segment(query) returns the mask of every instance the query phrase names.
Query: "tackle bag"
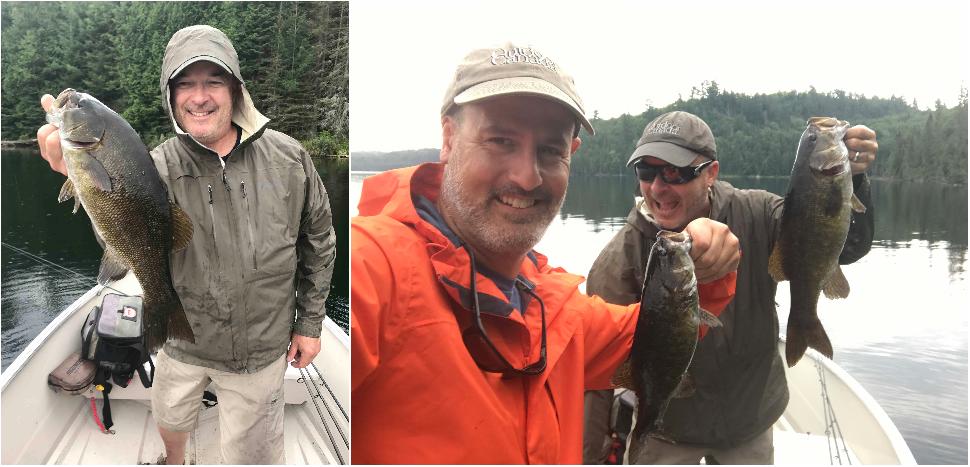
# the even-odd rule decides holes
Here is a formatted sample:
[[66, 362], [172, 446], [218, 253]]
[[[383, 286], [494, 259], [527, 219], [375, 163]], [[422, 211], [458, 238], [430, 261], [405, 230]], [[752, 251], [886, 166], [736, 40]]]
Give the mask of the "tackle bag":
[[[127, 387], [136, 372], [145, 388], [151, 387], [155, 369], [144, 341], [144, 318], [142, 297], [108, 294], [103, 297], [101, 306], [96, 306], [89, 314], [82, 328], [81, 357], [94, 362], [97, 366], [93, 383], [102, 391], [104, 402], [102, 419], [106, 430], [112, 426], [109, 396], [112, 386], [111, 381], [122, 387]], [[144, 364], [148, 362], [152, 373], [146, 372]]]

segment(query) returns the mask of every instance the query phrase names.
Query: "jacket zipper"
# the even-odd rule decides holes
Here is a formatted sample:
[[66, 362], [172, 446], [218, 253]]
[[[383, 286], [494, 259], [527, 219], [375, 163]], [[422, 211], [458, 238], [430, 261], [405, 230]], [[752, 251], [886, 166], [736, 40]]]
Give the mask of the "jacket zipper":
[[242, 198], [246, 199], [247, 209], [249, 216], [247, 224], [251, 247], [252, 255], [252, 269], [257, 270], [257, 263], [255, 239], [253, 227], [255, 220], [255, 216], [250, 202], [247, 198], [245, 188], [245, 182], [242, 180], [240, 189], [242, 194]]

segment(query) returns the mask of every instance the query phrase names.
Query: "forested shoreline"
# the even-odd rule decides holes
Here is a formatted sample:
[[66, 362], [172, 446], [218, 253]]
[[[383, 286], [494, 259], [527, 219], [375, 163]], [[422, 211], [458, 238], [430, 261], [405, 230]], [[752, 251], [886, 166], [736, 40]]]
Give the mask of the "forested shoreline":
[[238, 52], [243, 77], [258, 109], [271, 119], [270, 127], [299, 139], [313, 155], [348, 155], [349, 101], [348, 83], [349, 5], [344, 2], [2, 2], [2, 100], [0, 106], [3, 141], [29, 139], [45, 121], [38, 99], [45, 93], [56, 94], [67, 86], [91, 94], [121, 114], [139, 133], [149, 148], [174, 135], [173, 130], [162, 108], [159, 87], [161, 59], [168, 40], [178, 29], [195, 24], [208, 24], [225, 32]]
[[[647, 123], [660, 114], [675, 110], [684, 110], [702, 117], [711, 127], [716, 139], [722, 174], [753, 176], [789, 176], [799, 139], [808, 118], [815, 116], [834, 116], [854, 124], [865, 124], [876, 131], [880, 147], [877, 160], [869, 172], [875, 177], [899, 180], [919, 180], [961, 185], [967, 185], [967, 89], [960, 90], [959, 104], [949, 109], [937, 101], [933, 110], [920, 110], [916, 102], [908, 103], [902, 97], [871, 98], [842, 91], [821, 94], [815, 90], [749, 95], [720, 90], [716, 82], [707, 82], [693, 88], [689, 100], [680, 99], [663, 108], [649, 107], [639, 115], [624, 115], [610, 119], [601, 119], [593, 112], [592, 124], [596, 130], [595, 137], [582, 133], [583, 145], [571, 163], [573, 175], [621, 174], [629, 170], [625, 165]], [[387, 153], [353, 152], [352, 170], [384, 170], [437, 159], [436, 150], [423, 149]]]

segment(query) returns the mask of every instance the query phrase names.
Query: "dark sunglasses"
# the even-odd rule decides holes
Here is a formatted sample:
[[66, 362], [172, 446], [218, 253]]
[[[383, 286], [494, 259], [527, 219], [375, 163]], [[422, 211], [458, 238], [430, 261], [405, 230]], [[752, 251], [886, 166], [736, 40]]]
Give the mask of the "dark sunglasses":
[[487, 334], [482, 321], [477, 292], [476, 277], [477, 272], [473, 253], [468, 249], [471, 261], [471, 295], [473, 302], [474, 319], [475, 325], [464, 330], [462, 334], [464, 344], [480, 369], [487, 372], [500, 373], [507, 377], [519, 375], [532, 376], [541, 374], [546, 369], [546, 328], [545, 309], [542, 300], [528, 287], [520, 287], [520, 291], [524, 291], [537, 300], [540, 305], [541, 315], [541, 342], [540, 355], [537, 361], [522, 368], [514, 368], [501, 353]]
[[670, 164], [660, 165], [650, 165], [643, 161], [637, 162], [634, 166], [637, 176], [641, 181], [652, 182], [659, 173], [665, 183], [675, 185], [687, 183], [699, 176], [703, 169], [715, 161], [710, 160], [695, 166], [678, 167]]

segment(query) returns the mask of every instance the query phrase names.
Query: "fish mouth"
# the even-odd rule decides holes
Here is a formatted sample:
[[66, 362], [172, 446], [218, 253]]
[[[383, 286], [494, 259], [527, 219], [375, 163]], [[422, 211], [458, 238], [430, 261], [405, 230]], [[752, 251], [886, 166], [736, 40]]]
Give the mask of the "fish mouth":
[[808, 125], [813, 125], [819, 128], [824, 129], [829, 129], [837, 127], [842, 126], [848, 127], [848, 121], [843, 121], [833, 117], [811, 117], [808, 121]]
[[845, 168], [843, 164], [840, 164], [835, 166], [818, 170], [819, 173], [826, 176], [836, 176], [841, 174], [845, 172]]
[[98, 140], [92, 141], [80, 141], [76, 140], [64, 139], [60, 142], [65, 149], [81, 150], [88, 151], [96, 149], [102, 145], [100, 137]]
[[680, 243], [685, 242], [691, 240], [690, 235], [686, 231], [676, 232], [665, 230], [660, 230], [657, 234], [657, 239], [666, 239], [670, 241]]
[[47, 122], [61, 129], [63, 120], [62, 116], [65, 111], [78, 107], [79, 97], [77, 91], [71, 88], [67, 88], [60, 92], [52, 104], [50, 110], [46, 115]]

